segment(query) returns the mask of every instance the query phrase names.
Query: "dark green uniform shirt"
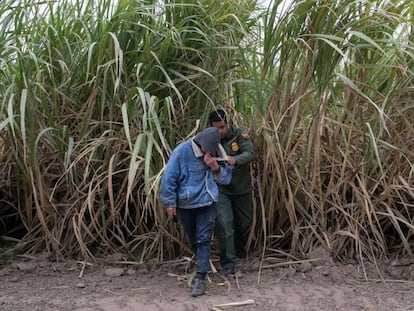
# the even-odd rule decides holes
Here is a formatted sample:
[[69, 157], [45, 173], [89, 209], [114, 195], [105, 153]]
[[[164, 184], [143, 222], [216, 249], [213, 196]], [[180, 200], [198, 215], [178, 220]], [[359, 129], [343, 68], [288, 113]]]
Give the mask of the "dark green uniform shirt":
[[232, 172], [232, 179], [230, 185], [219, 185], [220, 191], [227, 194], [244, 194], [251, 191], [251, 179], [249, 165], [256, 157], [253, 144], [248, 132], [231, 126], [227, 137], [220, 142], [222, 144], [227, 154], [235, 159], [236, 163]]

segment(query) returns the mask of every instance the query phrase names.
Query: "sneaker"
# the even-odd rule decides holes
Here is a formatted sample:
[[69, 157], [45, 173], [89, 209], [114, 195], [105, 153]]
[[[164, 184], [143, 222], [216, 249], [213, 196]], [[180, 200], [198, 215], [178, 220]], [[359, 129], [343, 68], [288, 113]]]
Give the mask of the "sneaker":
[[225, 266], [220, 269], [219, 269], [218, 273], [222, 276], [226, 276], [235, 274], [235, 267], [232, 265], [228, 265], [230, 266]]
[[191, 292], [191, 296], [194, 297], [196, 297], [204, 294], [206, 289], [206, 282], [207, 281], [196, 278], [194, 281]]

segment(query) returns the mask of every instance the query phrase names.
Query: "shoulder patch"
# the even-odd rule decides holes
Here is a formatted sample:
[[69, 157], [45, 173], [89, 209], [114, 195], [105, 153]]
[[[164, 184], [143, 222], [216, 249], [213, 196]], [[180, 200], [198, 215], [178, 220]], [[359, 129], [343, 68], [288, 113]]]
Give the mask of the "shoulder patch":
[[243, 131], [241, 135], [242, 135], [242, 137], [246, 139], [249, 138], [249, 134], [248, 131]]

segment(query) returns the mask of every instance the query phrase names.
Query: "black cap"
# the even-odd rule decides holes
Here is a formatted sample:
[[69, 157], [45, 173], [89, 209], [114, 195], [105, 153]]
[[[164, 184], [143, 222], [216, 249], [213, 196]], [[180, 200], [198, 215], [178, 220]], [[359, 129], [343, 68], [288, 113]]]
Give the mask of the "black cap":
[[210, 111], [209, 118], [209, 122], [210, 124], [214, 122], [218, 122], [222, 121], [226, 123], [227, 123], [227, 119], [225, 111], [222, 109], [218, 109], [211, 112]]

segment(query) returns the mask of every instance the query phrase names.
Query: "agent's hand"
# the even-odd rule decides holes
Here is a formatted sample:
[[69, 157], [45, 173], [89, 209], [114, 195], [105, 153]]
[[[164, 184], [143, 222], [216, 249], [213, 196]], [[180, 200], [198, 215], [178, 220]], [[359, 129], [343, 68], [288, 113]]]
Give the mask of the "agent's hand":
[[217, 172], [220, 168], [216, 160], [208, 153], [207, 152], [204, 156], [204, 161], [208, 167], [209, 166], [212, 170], [213, 172]]
[[235, 165], [236, 161], [232, 156], [227, 156], [227, 163], [230, 165]]
[[168, 208], [166, 209], [167, 213], [167, 214], [169, 218], [173, 218], [176, 214], [176, 208]]

